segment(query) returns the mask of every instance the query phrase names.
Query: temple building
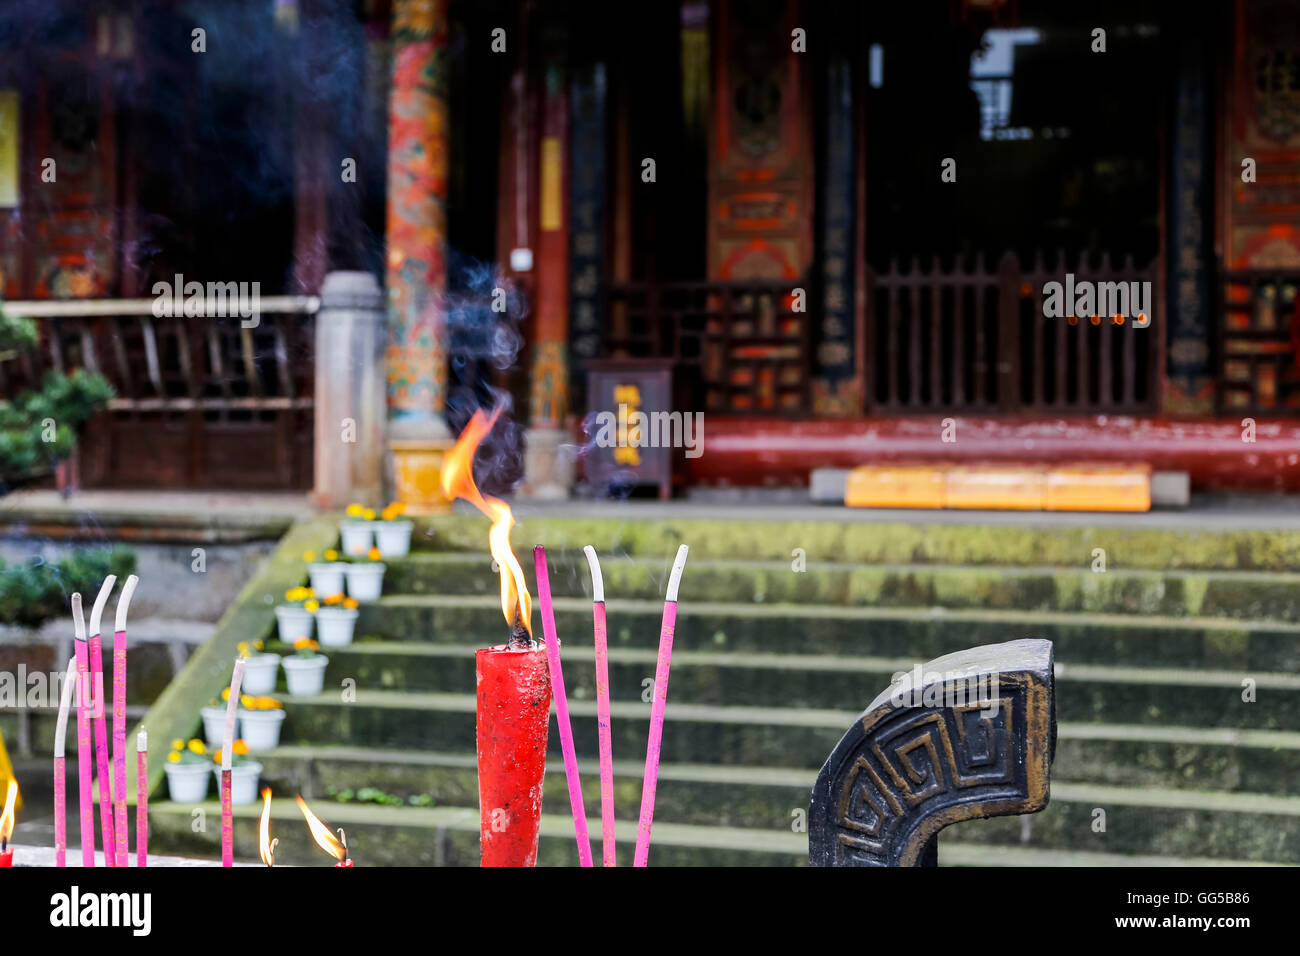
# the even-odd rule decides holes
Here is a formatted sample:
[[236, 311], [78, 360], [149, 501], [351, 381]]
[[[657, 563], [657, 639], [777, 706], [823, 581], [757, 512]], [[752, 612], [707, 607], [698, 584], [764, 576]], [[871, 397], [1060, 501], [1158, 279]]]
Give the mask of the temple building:
[[[117, 397], [83, 437], [74, 469], [82, 487], [312, 489], [323, 505], [392, 491], [410, 501], [436, 498], [441, 456], [476, 406], [507, 402], [494, 486], [544, 498], [647, 482], [666, 494], [704, 485], [806, 485], [812, 469], [880, 462], [1136, 462], [1190, 474], [1193, 489], [1300, 490], [1300, 18], [1291, 0], [1223, 0], [1198, 6], [1141, 0], [1078, 5], [1036, 0], [928, 0], [902, 5], [803, 0], [658, 0], [630, 5], [581, 0], [243, 0], [185, 5], [158, 0], [50, 0], [12, 6], [0, 23], [0, 282], [6, 310], [41, 320], [40, 349], [0, 368], [0, 396], [9, 397], [49, 369], [95, 368], [111, 380]], [[701, 453], [596, 451], [598, 412], [701, 415]], [[258, 283], [258, 316], [157, 313], [160, 283], [181, 299], [190, 284]]]

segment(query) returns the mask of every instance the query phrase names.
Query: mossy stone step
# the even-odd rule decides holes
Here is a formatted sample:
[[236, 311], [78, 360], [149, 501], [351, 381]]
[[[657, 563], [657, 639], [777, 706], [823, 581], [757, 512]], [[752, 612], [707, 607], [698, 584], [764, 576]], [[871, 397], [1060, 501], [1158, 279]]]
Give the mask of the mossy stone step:
[[[1104, 850], [1130, 854], [1219, 857], [1295, 865], [1300, 862], [1300, 797], [1191, 791], [1173, 791], [1052, 781], [1050, 805], [1041, 813], [1023, 818], [999, 818], [963, 823], [960, 837], [966, 843], [1018, 844], [1055, 850]], [[1102, 818], [1096, 810], [1105, 810], [1105, 832], [1093, 828]]]
[[[678, 607], [677, 640], [693, 649], [887, 656], [911, 655], [926, 660], [975, 645], [1025, 637], [1052, 639], [1058, 658], [1077, 662], [1157, 666], [1165, 663], [1220, 668], [1239, 667], [1281, 672], [1300, 671], [1300, 627], [1295, 624], [1203, 618], [924, 608], [869, 608], [688, 602]], [[394, 595], [361, 607], [356, 634], [402, 641], [486, 645], [508, 639], [497, 595], [467, 596]], [[663, 602], [610, 599], [607, 604], [609, 646], [657, 647]], [[566, 644], [591, 644], [591, 602], [580, 598], [555, 599], [556, 627]]]
[[[1166, 668], [1133, 668], [1057, 663], [1057, 711], [1073, 720], [1225, 726], [1277, 729], [1300, 725], [1300, 675]], [[791, 709], [860, 709], [898, 674], [920, 663], [914, 659], [694, 651], [680, 646], [674, 651], [670, 703], [761, 707], [774, 700]], [[356, 643], [332, 650], [327, 672], [328, 686], [340, 687], [350, 679], [359, 688], [391, 691], [454, 693], [475, 687], [474, 647], [455, 645]], [[648, 701], [655, 668], [656, 648], [614, 648], [609, 655], [611, 696], [616, 701]], [[563, 664], [567, 691], [571, 700], [595, 700], [594, 654], [569, 645]], [[1244, 676], [1255, 682], [1256, 701], [1242, 702]]]
[[[552, 561], [569, 555], [577, 562], [586, 544], [600, 551], [603, 566], [625, 555], [668, 562], [683, 542], [691, 546], [691, 560], [737, 557], [790, 562], [795, 548], [802, 549], [810, 562], [833, 560], [856, 564], [895, 564], [1006, 565], [1078, 568], [1092, 564], [1094, 548], [1105, 548], [1109, 568], [1164, 570], [1191, 569], [1292, 570], [1300, 566], [1300, 530], [1282, 528], [1189, 526], [1184, 517], [1088, 515], [1086, 521], [1071, 520], [1074, 516], [1026, 521], [1023, 516], [914, 515], [882, 518], [848, 509], [828, 509], [818, 516], [792, 518], [753, 508], [744, 509], [742, 522], [718, 513], [637, 514], [620, 505], [602, 513], [599, 506], [586, 505], [582, 515], [544, 513], [517, 502], [513, 540], [518, 551], [544, 544]], [[481, 557], [487, 553], [487, 522], [476, 512], [416, 519], [413, 547], [467, 552]]]
[[[476, 866], [479, 861], [479, 813], [476, 802], [472, 807], [397, 807], [319, 802], [311, 808], [329, 827], [344, 829], [355, 865], [444, 866]], [[778, 866], [807, 865], [807, 837], [803, 834], [664, 823], [656, 823], [649, 863], [656, 866]], [[164, 802], [151, 804], [150, 850], [197, 856], [214, 856], [220, 853], [220, 804], [211, 799], [195, 806]], [[272, 835], [281, 841], [276, 853], [278, 862], [296, 865], [330, 865], [333, 860], [313, 843], [299, 810], [291, 799], [275, 798], [272, 803]], [[572, 819], [567, 813], [543, 814], [538, 856], [539, 866], [578, 865]], [[234, 808], [234, 847], [237, 860], [257, 860], [258, 821], [261, 805]], [[617, 825], [618, 865], [631, 866], [638, 824], [626, 819]], [[202, 833], [193, 832], [194, 810], [201, 809], [207, 824]], [[598, 818], [590, 823], [599, 843], [600, 823]]]
[[[52, 754], [58, 713], [57, 707], [41, 707], [24, 708], [27, 719], [26, 735], [34, 753], [48, 757]], [[19, 712], [13, 709], [0, 710], [0, 733], [4, 738], [11, 757], [17, 758], [19, 754]], [[76, 714], [70, 714], [65, 741], [66, 754], [70, 757], [77, 752]], [[140, 704], [129, 704], [126, 708], [127, 720], [137, 720], [146, 713], [147, 708]]]
[[[858, 711], [705, 705], [670, 701], [664, 727], [664, 759], [682, 763], [819, 768], [850, 724], [860, 715]], [[355, 701], [343, 701], [336, 692], [286, 701], [287, 719], [281, 740], [286, 744], [337, 745], [461, 752], [475, 736], [475, 696], [471, 694], [415, 693], [357, 690]], [[1140, 756], [1155, 774], [1182, 773], [1189, 762], [1204, 760], [1208, 771], [1230, 786], [1244, 774], [1254, 779], [1260, 765], [1254, 754], [1243, 756], [1243, 748], [1278, 749], [1279, 767], [1293, 766], [1296, 743], [1289, 734], [1267, 730], [1178, 728], [1151, 723], [1122, 734], [1089, 739], [1112, 741], [1113, 753]], [[641, 702], [615, 700], [611, 703], [613, 747], [615, 755], [644, 754], [650, 705]], [[570, 700], [576, 752], [589, 759], [597, 755], [595, 701]], [[549, 744], [553, 754], [559, 754], [559, 740], [553, 717]], [[1106, 759], [1103, 744], [1091, 744], [1096, 762]], [[1065, 722], [1063, 728], [1091, 725]], [[1058, 766], [1057, 773], [1068, 772], [1068, 764]]]
[[[959, 843], [1122, 854], [1166, 854], [1284, 864], [1300, 862], [1300, 799], [1054, 783], [1051, 804], [1038, 815], [965, 822], [947, 831], [948, 838]], [[477, 859], [478, 810], [476, 805], [424, 808], [316, 801], [312, 809], [332, 828], [344, 827], [353, 857], [361, 865], [472, 865]], [[798, 865], [806, 860], [806, 834], [793, 832], [792, 817], [773, 827], [727, 827], [656, 820], [651, 860], [658, 865]], [[151, 806], [151, 846], [163, 852], [213, 853], [219, 843], [219, 825], [193, 832], [194, 807], [164, 802]], [[280, 839], [279, 859], [288, 864], [328, 863], [328, 858], [312, 844], [296, 808], [287, 798], [272, 801], [273, 834]], [[539, 864], [575, 865], [576, 848], [567, 805], [544, 813]], [[236, 856], [255, 858], [258, 806], [235, 809]], [[635, 820], [621, 819], [616, 827], [622, 865], [637, 834]], [[220, 807], [215, 800], [199, 805], [208, 823], [219, 821]], [[598, 853], [600, 824], [589, 812], [589, 831], [597, 835], [593, 851]], [[1105, 832], [1094, 829], [1098, 809], [1105, 810]]]
[[[704, 600], [744, 603], [784, 603], [880, 607], [913, 606], [1220, 617], [1300, 621], [1300, 603], [1293, 599], [1300, 587], [1300, 575], [1276, 572], [1131, 570], [1114, 567], [1101, 573], [1091, 571], [1089, 558], [1073, 568], [991, 566], [906, 565], [880, 566], [811, 559], [798, 571], [789, 559], [766, 561], [734, 558], [693, 558], [682, 583], [681, 601]], [[500, 582], [484, 556], [459, 553], [419, 553], [389, 562], [384, 589], [390, 594], [496, 594]], [[672, 556], [651, 559], [611, 558], [602, 563], [606, 594], [623, 599], [662, 600]], [[559, 596], [590, 597], [589, 573], [583, 554], [556, 554], [550, 561], [552, 591]]]
[[[1056, 783], [1092, 783], [1095, 779], [1156, 789], [1201, 789], [1218, 784], [1253, 793], [1256, 782], [1275, 787], [1287, 785], [1276, 771], [1279, 760], [1261, 739], [1258, 746], [1139, 743], [1127, 740], [1132, 727], [1105, 728], [1112, 737], [1074, 736], [1075, 727], [1062, 726], [1053, 778]], [[265, 768], [263, 776], [279, 792], [292, 791], [323, 799], [334, 792], [368, 786], [406, 800], [417, 794], [431, 796], [437, 805], [472, 805], [477, 799], [476, 761], [473, 754], [382, 750], [332, 746], [309, 747], [289, 745], [259, 756]], [[817, 769], [713, 765], [661, 764], [657, 818], [688, 823], [716, 823], [721, 825], [778, 827], [789, 821], [794, 809], [806, 804]], [[638, 815], [643, 764], [637, 751], [614, 763], [618, 815]], [[599, 805], [598, 760], [580, 754], [579, 763], [588, 808]], [[548, 762], [547, 794], [566, 793], [560, 760]], [[1300, 739], [1279, 753], [1288, 758], [1293, 780], [1300, 761]], [[1169, 736], [1182, 740], [1177, 728], [1168, 728]]]

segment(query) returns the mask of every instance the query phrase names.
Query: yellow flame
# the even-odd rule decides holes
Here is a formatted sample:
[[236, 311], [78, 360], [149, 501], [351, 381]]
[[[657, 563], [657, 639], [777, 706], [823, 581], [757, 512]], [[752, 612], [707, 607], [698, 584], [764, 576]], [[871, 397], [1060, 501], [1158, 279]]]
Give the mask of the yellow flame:
[[279, 840], [271, 840], [269, 828], [272, 790], [268, 787], [263, 789], [262, 794], [264, 804], [260, 819], [259, 834], [259, 854], [262, 861], [269, 867], [274, 865], [274, 852]]
[[502, 612], [508, 625], [513, 628], [520, 621], [531, 637], [531, 598], [525, 582], [523, 571], [510, 546], [509, 533], [515, 523], [509, 505], [499, 499], [481, 494], [474, 481], [472, 471], [474, 456], [481, 442], [491, 430], [502, 410], [499, 405], [489, 416], [480, 409], [476, 411], [453, 447], [446, 455], [442, 472], [442, 491], [449, 498], [464, 498], [492, 520], [489, 536], [490, 551], [500, 570]]
[[301, 796], [297, 795], [295, 799], [307, 822], [313, 838], [321, 848], [340, 861], [347, 858], [347, 848], [311, 811]]
[[18, 794], [18, 788], [15, 780], [11, 778], [8, 782], [7, 794], [3, 812], [0, 816], [0, 841], [7, 843], [12, 835], [15, 823], [15, 805]]

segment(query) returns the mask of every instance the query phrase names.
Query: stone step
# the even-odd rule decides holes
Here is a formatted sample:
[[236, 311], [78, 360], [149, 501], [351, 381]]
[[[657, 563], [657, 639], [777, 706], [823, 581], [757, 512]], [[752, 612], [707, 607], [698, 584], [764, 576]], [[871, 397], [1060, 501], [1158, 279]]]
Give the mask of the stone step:
[[[355, 865], [446, 866], [476, 866], [479, 861], [479, 813], [476, 803], [470, 807], [406, 807], [318, 802], [311, 808], [331, 829], [344, 828]], [[655, 825], [650, 862], [657, 866], [786, 866], [807, 864], [807, 842], [804, 834], [664, 823]], [[212, 856], [220, 853], [220, 803], [211, 799], [197, 805], [152, 802], [150, 851], [181, 852], [190, 856]], [[333, 860], [313, 843], [301, 814], [291, 798], [273, 798], [271, 833], [278, 840], [277, 861], [293, 865], [330, 865]], [[543, 815], [538, 856], [539, 866], [578, 865], [571, 815], [561, 813]], [[261, 803], [234, 808], [234, 845], [237, 860], [257, 860], [257, 833]], [[619, 865], [630, 866], [635, 848], [637, 822], [625, 819], [617, 827]], [[194, 832], [194, 810], [202, 810], [205, 823], [202, 832]], [[594, 821], [595, 833], [600, 834], [599, 819]]]
[[[521, 556], [537, 543], [545, 545], [552, 560], [567, 556], [580, 562], [583, 545], [594, 545], [606, 566], [624, 555], [668, 563], [682, 542], [691, 546], [691, 565], [702, 559], [743, 557], [791, 563], [794, 549], [802, 549], [809, 563], [836, 561], [862, 565], [918, 564], [997, 565], [1088, 568], [1096, 548], [1106, 549], [1108, 568], [1157, 571], [1202, 569], [1291, 571], [1300, 566], [1300, 530], [1277, 523], [1266, 528], [1234, 511], [1197, 519], [1186, 514], [1096, 515], [953, 514], [947, 513], [867, 514], [863, 509], [824, 509], [810, 517], [807, 509], [701, 506], [677, 502], [668, 505], [585, 502], [565, 506], [579, 515], [556, 513], [556, 509], [517, 501], [512, 542]], [[415, 548], [465, 552], [487, 564], [487, 524], [482, 516], [467, 509], [461, 514], [416, 519]]]
[[[1187, 724], [1272, 729], [1300, 726], [1300, 675], [1166, 667], [1139, 668], [1057, 662], [1057, 713], [1078, 721]], [[791, 709], [860, 709], [898, 674], [920, 663], [916, 659], [689, 650], [679, 644], [674, 650], [669, 702], [760, 708], [774, 700]], [[326, 686], [339, 687], [350, 678], [358, 688], [388, 691], [454, 693], [475, 686], [474, 646], [391, 642], [364, 642], [330, 650]], [[609, 654], [611, 696], [614, 701], [648, 701], [658, 649], [652, 647], [612, 649]], [[595, 700], [594, 652], [570, 646], [563, 660], [566, 687], [571, 700]], [[1255, 681], [1255, 702], [1242, 702], [1243, 678]], [[972, 700], [981, 691], [971, 687]]]
[[[1144, 615], [1083, 615], [1072, 613], [912, 607], [883, 608], [687, 602], [678, 607], [677, 642], [694, 649], [842, 655], [913, 656], [926, 660], [975, 645], [1030, 637], [1054, 640], [1058, 661], [1153, 666], [1174, 662], [1186, 667], [1247, 668], [1279, 672], [1300, 671], [1300, 626], [1290, 623]], [[485, 645], [504, 642], [508, 638], [497, 595], [468, 596], [396, 595], [362, 607], [356, 633], [401, 641]], [[611, 599], [607, 604], [609, 646], [657, 647], [663, 602]], [[591, 646], [592, 604], [583, 598], [556, 598], [556, 626], [563, 642]]]
[[[1300, 797], [1117, 786], [1052, 781], [1050, 804], [1040, 815], [972, 821], [962, 824], [961, 839], [965, 843], [1016, 844], [1071, 851], [1113, 850], [1121, 853], [1230, 858], [1295, 865], [1300, 862]], [[1098, 810], [1105, 811], [1103, 833], [1096, 828], [1103, 820]]]
[[[1054, 781], [1175, 789], [1214, 789], [1294, 796], [1300, 777], [1300, 734], [1213, 732], [1168, 728], [1063, 724], [1059, 729]], [[437, 804], [473, 803], [478, 795], [473, 754], [345, 747], [286, 745], [261, 756], [267, 779], [312, 796], [327, 797], [330, 792], [369, 786], [405, 799], [418, 794], [432, 795]], [[816, 767], [662, 764], [660, 804], [680, 808], [666, 811], [663, 818], [698, 823], [697, 817], [729, 825], [752, 825], [758, 814], [768, 826], [779, 825], [806, 798], [816, 774]], [[634, 818], [638, 807], [644, 745], [615, 760], [616, 793]], [[588, 802], [598, 800], [598, 758], [581, 752], [579, 760]], [[547, 770], [555, 777], [563, 765], [553, 760]]]
[[[1300, 575], [1282, 572], [1244, 571], [1135, 570], [1112, 565], [1105, 572], [1093, 572], [1091, 554], [1084, 554], [1073, 568], [925, 564], [869, 565], [809, 559], [803, 572], [794, 570], [791, 559], [692, 558], [682, 581], [681, 599], [687, 605], [696, 600], [885, 607], [933, 607], [997, 609], [1300, 621], [1300, 604], [1292, 599], [1300, 586]], [[388, 562], [384, 591], [389, 594], [496, 594], [500, 583], [485, 554], [427, 552]], [[602, 562], [605, 592], [613, 600], [662, 600], [673, 554], [651, 558], [609, 557]], [[551, 586], [557, 596], [590, 597], [589, 570], [580, 551], [550, 556]]]
[[[710, 705], [669, 700], [662, 747], [665, 759], [686, 763], [819, 768], [859, 711]], [[337, 692], [289, 700], [282, 742], [320, 746], [344, 743], [354, 746], [459, 752], [475, 737], [475, 695], [358, 690], [353, 701], [343, 701]], [[1200, 762], [1226, 786], [1241, 786], [1239, 778], [1267, 772], [1261, 760], [1274, 771], [1294, 765], [1300, 736], [1273, 730], [1172, 727], [1149, 721], [1119, 733], [1095, 733], [1087, 739], [1092, 767], [1130, 754], [1164, 777], [1188, 772], [1186, 767]], [[614, 754], [644, 754], [650, 705], [638, 701], [615, 700], [611, 706]], [[597, 755], [595, 701], [570, 700], [576, 752], [587, 759]], [[551, 753], [559, 754], [559, 740], [552, 715]], [[1241, 747], [1277, 752], [1242, 756]], [[1094, 725], [1065, 722], [1062, 727], [1090, 727]]]
[[[972, 848], [957, 854], [973, 864], [981, 860], [975, 845], [1053, 852], [1115, 854], [1121, 862], [1135, 855], [1193, 856], [1224, 861], [1291, 864], [1300, 862], [1300, 798], [1054, 783], [1050, 805], [1038, 815], [965, 822], [949, 830], [947, 840]], [[463, 806], [401, 807], [316, 800], [312, 808], [330, 828], [344, 827], [352, 855], [359, 865], [473, 865], [477, 860], [479, 817], [476, 801]], [[806, 861], [807, 834], [793, 831], [793, 815], [772, 828], [685, 824], [658, 818], [655, 825], [651, 861], [656, 865], [800, 865]], [[208, 800], [197, 807], [158, 801], [151, 805], [151, 848], [170, 853], [213, 854], [219, 845], [220, 803]], [[279, 839], [278, 860], [294, 864], [327, 864], [330, 858], [313, 846], [295, 805], [285, 796], [272, 801], [272, 835]], [[563, 791], [543, 817], [539, 865], [574, 865], [578, 856]], [[259, 805], [235, 809], [236, 857], [255, 859]], [[620, 865], [629, 864], [637, 823], [624, 817], [616, 825]], [[599, 856], [600, 822], [587, 810], [594, 854]], [[194, 833], [195, 809], [203, 810], [204, 828]], [[1097, 810], [1105, 810], [1103, 833], [1093, 823], [1103, 819]]]
[[[6, 747], [15, 758], [22, 754], [25, 743], [34, 755], [52, 756], [58, 711], [57, 707], [43, 707], [13, 709], [0, 709], [0, 733], [4, 738]], [[70, 714], [65, 741], [66, 754], [71, 758], [77, 751], [76, 714]], [[141, 704], [127, 704], [126, 713], [130, 728], [146, 713], [148, 708]], [[129, 739], [130, 760], [134, 762], [134, 738]], [[111, 717], [106, 727], [111, 742]], [[20, 727], [25, 720], [26, 728]]]

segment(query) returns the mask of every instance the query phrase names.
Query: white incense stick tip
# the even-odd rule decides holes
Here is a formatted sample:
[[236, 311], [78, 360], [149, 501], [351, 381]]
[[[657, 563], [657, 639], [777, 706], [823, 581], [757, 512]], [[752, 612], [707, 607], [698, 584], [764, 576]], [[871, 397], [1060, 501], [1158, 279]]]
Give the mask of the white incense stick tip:
[[64, 757], [66, 748], [66, 735], [68, 716], [77, 684], [76, 660], [75, 656], [69, 659], [61, 692], [58, 720], [55, 730], [54, 751], [54, 757]]
[[115, 631], [123, 633], [126, 629], [127, 615], [131, 600], [139, 580], [135, 574], [128, 576], [125, 583], [116, 608]]
[[221, 765], [222, 772], [232, 770], [234, 734], [243, 675], [246, 661], [242, 654], [235, 661], [233, 670], [224, 728]]
[[86, 636], [85, 621], [82, 606], [82, 598], [78, 591], [71, 596], [71, 605], [73, 617], [74, 629], [74, 635], [77, 640], [86, 641]]
[[687, 545], [683, 544], [679, 548], [673, 563], [665, 599], [669, 602], [677, 602], [680, 582], [687, 559], [689, 549]]
[[137, 735], [137, 744], [136, 748], [137, 752], [147, 752], [148, 748], [148, 736], [147, 731], [141, 730]]
[[593, 601], [603, 603], [605, 599], [603, 583], [603, 577], [597, 554], [594, 548], [590, 545], [583, 547], [589, 566], [592, 580], [593, 594]]
[[97, 636], [101, 634], [101, 619], [104, 608], [116, 582], [116, 575], [108, 575], [102, 584], [92, 609], [89, 624], [89, 636]]

